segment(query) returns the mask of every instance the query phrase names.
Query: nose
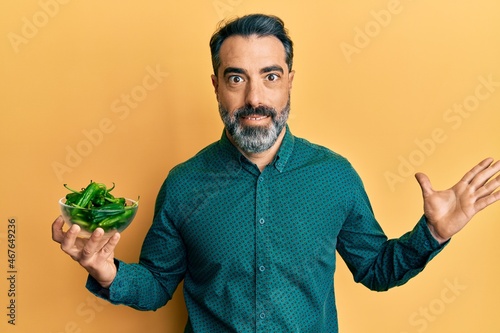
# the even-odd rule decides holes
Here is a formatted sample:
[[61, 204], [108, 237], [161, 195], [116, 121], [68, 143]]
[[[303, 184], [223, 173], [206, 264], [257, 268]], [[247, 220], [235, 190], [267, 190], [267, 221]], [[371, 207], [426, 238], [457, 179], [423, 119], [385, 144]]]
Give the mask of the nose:
[[264, 92], [263, 88], [259, 82], [254, 80], [252, 80], [247, 84], [246, 91], [245, 99], [246, 105], [252, 106], [254, 108], [261, 106], [263, 103], [263, 97]]

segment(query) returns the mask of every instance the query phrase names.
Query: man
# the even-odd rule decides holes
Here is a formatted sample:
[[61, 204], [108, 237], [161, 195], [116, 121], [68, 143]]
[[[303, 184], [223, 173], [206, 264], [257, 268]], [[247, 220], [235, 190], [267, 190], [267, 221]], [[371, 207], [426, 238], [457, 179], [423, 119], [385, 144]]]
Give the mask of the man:
[[97, 229], [88, 241], [76, 237], [80, 228], [74, 224], [66, 233], [62, 231], [63, 220], [59, 217], [53, 224], [53, 239], [61, 244], [61, 248], [89, 272], [87, 289], [115, 304], [124, 304], [142, 310], [156, 309], [166, 304], [181, 280], [184, 280], [184, 294], [189, 316], [185, 332], [329, 332], [338, 332], [333, 279], [337, 250], [346, 262], [356, 281], [374, 290], [385, 290], [404, 283], [421, 271], [455, 233], [462, 229], [478, 211], [499, 200], [500, 163], [488, 158], [475, 166], [452, 189], [434, 192], [426, 175], [416, 174], [424, 196], [424, 213], [412, 231], [397, 239], [388, 240], [374, 217], [361, 181], [347, 160], [325, 148], [293, 136], [286, 123], [290, 109], [290, 94], [294, 77], [293, 63], [293, 45], [280, 18], [263, 15], [248, 15], [226, 24], [213, 35], [210, 44], [214, 69], [212, 80], [225, 130], [220, 139], [171, 171], [158, 195], [153, 223], [144, 242], [139, 262], [130, 264], [115, 259], [113, 254], [120, 237], [118, 233], [108, 240], [102, 239], [103, 230]]

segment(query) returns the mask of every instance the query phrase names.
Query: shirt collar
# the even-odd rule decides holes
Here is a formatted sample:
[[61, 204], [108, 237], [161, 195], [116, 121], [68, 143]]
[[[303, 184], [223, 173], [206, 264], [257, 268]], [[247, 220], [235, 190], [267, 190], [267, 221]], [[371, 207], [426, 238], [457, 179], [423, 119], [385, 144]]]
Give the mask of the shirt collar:
[[295, 139], [290, 130], [288, 124], [286, 126], [286, 131], [284, 136], [279, 150], [272, 164], [279, 172], [283, 172], [284, 169], [292, 153]]
[[[288, 160], [292, 154], [294, 143], [294, 137], [291, 132], [287, 123], [286, 127], [286, 131], [281, 144], [280, 148], [277, 153], [271, 165], [273, 165], [279, 172], [283, 172], [284, 169]], [[231, 142], [227, 136], [225, 129], [224, 128], [220, 141], [221, 148], [228, 154], [228, 158], [236, 160], [241, 164], [246, 158], [240, 152]]]

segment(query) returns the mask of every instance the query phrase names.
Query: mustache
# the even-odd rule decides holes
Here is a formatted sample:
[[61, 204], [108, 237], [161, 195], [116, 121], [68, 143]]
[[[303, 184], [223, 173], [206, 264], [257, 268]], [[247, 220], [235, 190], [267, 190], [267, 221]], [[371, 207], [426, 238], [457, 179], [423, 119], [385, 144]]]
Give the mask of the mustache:
[[234, 116], [235, 118], [244, 117], [252, 115], [267, 116], [274, 118], [276, 117], [277, 113], [275, 109], [271, 107], [262, 106], [256, 107], [255, 108], [247, 105], [239, 109], [238, 109], [234, 112]]

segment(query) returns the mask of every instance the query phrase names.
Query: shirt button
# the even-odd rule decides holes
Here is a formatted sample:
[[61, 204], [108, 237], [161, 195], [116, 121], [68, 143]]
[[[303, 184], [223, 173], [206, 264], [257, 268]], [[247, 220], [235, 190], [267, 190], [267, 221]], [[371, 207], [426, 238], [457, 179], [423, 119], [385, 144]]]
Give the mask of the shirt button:
[[265, 318], [265, 314], [263, 311], [262, 313], [260, 313], [259, 317], [261, 318], [259, 319], [264, 319]]
[[259, 269], [261, 272], [264, 272], [266, 268], [264, 267], [266, 266], [260, 266]]
[[264, 177], [260, 176], [262, 177], [259, 177], [259, 181], [262, 182], [264, 181]]
[[259, 222], [261, 225], [265, 224], [265, 221], [262, 217], [259, 221]]

